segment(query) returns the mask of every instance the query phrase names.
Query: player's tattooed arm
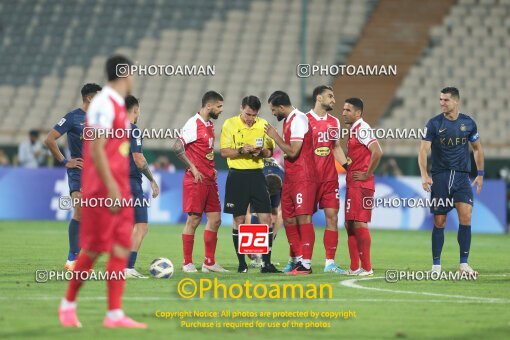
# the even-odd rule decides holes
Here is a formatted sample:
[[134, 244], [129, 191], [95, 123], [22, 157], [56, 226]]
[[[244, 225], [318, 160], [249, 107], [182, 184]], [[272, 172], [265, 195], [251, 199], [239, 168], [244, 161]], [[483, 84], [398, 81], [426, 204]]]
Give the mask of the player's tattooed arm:
[[484, 153], [480, 140], [478, 140], [472, 143], [471, 144], [471, 145], [473, 149], [473, 154], [474, 158], [477, 168], [477, 172], [478, 172], [477, 176], [472, 183], [472, 187], [476, 185], [477, 189], [477, 194], [480, 194], [483, 185], [484, 167]]
[[159, 187], [156, 182], [151, 171], [147, 162], [142, 152], [133, 152], [133, 158], [135, 163], [137, 167], [140, 171], [150, 182], [151, 183], [152, 195], [153, 199], [159, 195]]
[[183, 143], [180, 139], [175, 139], [171, 147], [172, 150], [183, 163], [188, 167], [189, 167], [195, 179], [195, 183], [203, 181], [202, 180], [203, 175], [200, 173], [196, 167], [189, 159], [186, 155]]
[[432, 180], [428, 174], [427, 165], [427, 160], [428, 154], [431, 148], [431, 142], [429, 141], [422, 140], [420, 146], [418, 160], [419, 167], [421, 175], [422, 181], [422, 185], [423, 189], [427, 192], [431, 192]]

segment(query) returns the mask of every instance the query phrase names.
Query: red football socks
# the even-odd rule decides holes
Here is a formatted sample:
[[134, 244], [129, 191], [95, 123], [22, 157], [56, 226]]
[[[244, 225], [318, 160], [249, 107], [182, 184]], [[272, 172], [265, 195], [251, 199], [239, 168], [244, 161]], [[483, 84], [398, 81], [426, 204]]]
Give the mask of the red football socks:
[[184, 265], [186, 265], [193, 262], [192, 257], [194, 241], [194, 235], [184, 234], [182, 234], [183, 251], [184, 259]]
[[[93, 267], [95, 260], [92, 260], [85, 252], [81, 252], [78, 256], [77, 261], [75, 265], [74, 272], [88, 272]], [[75, 301], [79, 290], [83, 283], [83, 281], [79, 280], [79, 275], [73, 275], [73, 277], [70, 281], [68, 287], [65, 297], [67, 301], [71, 302]]]
[[[215, 253], [217, 242], [217, 232], [212, 231], [208, 230], [204, 230], [204, 235], [205, 257], [205, 264], [210, 266], [215, 264]], [[190, 254], [190, 258], [191, 260], [191, 256]]]
[[347, 228], [348, 240], [348, 246], [350, 258], [351, 262], [350, 267], [351, 270], [355, 270], [359, 269], [360, 263], [360, 259], [356, 236], [354, 230], [354, 228]]
[[337, 248], [338, 242], [338, 231], [334, 231], [326, 229], [324, 233], [324, 236], [323, 241], [325, 249], [326, 255], [326, 259], [334, 260]]
[[361, 260], [361, 267], [367, 271], [369, 271], [372, 269], [370, 261], [370, 254], [371, 238], [370, 233], [368, 228], [361, 227], [359, 228], [355, 228], [354, 231]]
[[297, 225], [289, 224], [285, 226], [285, 230], [289, 244], [291, 249], [291, 253], [294, 253], [295, 257], [298, 257], [302, 255], [301, 243]]
[[312, 223], [307, 223], [309, 224], [304, 224], [299, 226], [299, 232], [301, 236], [301, 244], [303, 256], [303, 259], [310, 260], [312, 259], [314, 245], [315, 239], [315, 233], [314, 228]]
[[121, 309], [121, 301], [126, 281], [123, 276], [124, 270], [126, 267], [129, 258], [122, 258], [112, 255], [111, 254], [106, 267], [109, 277], [107, 281], [108, 293], [108, 310]]

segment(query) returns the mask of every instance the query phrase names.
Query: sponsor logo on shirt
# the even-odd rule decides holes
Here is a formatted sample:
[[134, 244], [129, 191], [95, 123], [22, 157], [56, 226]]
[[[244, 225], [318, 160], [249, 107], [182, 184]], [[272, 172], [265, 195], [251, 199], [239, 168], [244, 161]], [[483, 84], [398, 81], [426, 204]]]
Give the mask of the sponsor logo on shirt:
[[325, 146], [321, 147], [319, 147], [314, 150], [314, 153], [318, 156], [325, 157], [329, 155], [331, 151], [329, 147]]
[[130, 143], [126, 141], [124, 141], [119, 147], [119, 152], [122, 156], [127, 157], [129, 155], [130, 149]]

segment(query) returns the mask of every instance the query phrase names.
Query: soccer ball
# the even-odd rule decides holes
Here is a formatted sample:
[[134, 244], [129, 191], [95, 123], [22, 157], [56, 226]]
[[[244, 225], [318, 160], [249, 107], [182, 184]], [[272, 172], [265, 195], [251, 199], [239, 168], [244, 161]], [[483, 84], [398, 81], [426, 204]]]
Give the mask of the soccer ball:
[[165, 258], [157, 258], [152, 261], [149, 267], [149, 271], [151, 275], [155, 278], [163, 278], [167, 279], [172, 277], [174, 272], [174, 268], [173, 264], [169, 259]]

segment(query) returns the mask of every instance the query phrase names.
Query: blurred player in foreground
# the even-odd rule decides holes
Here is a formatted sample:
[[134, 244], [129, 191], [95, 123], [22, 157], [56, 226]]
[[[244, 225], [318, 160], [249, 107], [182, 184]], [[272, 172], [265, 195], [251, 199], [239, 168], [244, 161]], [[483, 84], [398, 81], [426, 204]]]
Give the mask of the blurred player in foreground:
[[127, 66], [132, 64], [130, 60], [122, 56], [113, 56], [106, 61], [106, 69], [108, 84], [92, 101], [86, 119], [86, 126], [84, 132], [85, 139], [83, 147], [83, 200], [95, 199], [104, 201], [108, 198], [115, 202], [112, 206], [83, 206], [80, 233], [80, 243], [82, 250], [78, 257], [74, 271], [75, 275], [69, 282], [66, 294], [59, 307], [59, 316], [62, 327], [82, 327], [76, 315], [76, 297], [83, 283], [81, 278], [92, 269], [100, 254], [106, 252], [110, 254], [106, 267], [108, 275], [107, 281], [108, 293], [108, 311], [103, 323], [105, 328], [147, 328], [146, 324], [137, 322], [125, 316], [121, 307], [123, 291], [125, 286], [125, 269], [130, 251], [134, 214], [132, 207], [117, 203], [132, 198], [129, 180], [129, 144], [128, 134], [129, 124], [124, 99], [130, 93], [132, 86], [132, 77]]
[[346, 168], [347, 159], [341, 147], [339, 138], [340, 124], [337, 118], [329, 114], [333, 109], [335, 102], [333, 90], [330, 86], [321, 85], [315, 88], [312, 96], [315, 101], [314, 109], [307, 113], [307, 118], [312, 129], [312, 133], [314, 156], [314, 162], [316, 167], [318, 178], [318, 188], [316, 199], [320, 209], [324, 210], [326, 225], [323, 238], [326, 256], [324, 272], [332, 272], [340, 274], [345, 274], [344, 270], [338, 267], [335, 263], [335, 256], [338, 244], [338, 213], [340, 205], [339, 198], [339, 187], [338, 176], [335, 165], [335, 159]]
[[228, 272], [214, 260], [217, 242], [217, 232], [221, 222], [221, 209], [214, 159], [214, 141], [215, 137], [213, 119], [216, 120], [223, 111], [223, 97], [215, 91], [208, 91], [202, 96], [202, 109], [189, 119], [183, 127], [182, 137], [174, 142], [173, 149], [177, 155], [187, 166], [183, 182], [183, 211], [189, 214], [182, 235], [183, 252], [184, 258], [183, 271], [189, 273], [197, 272], [192, 257], [195, 232], [205, 211], [207, 222], [204, 232], [205, 259], [202, 265], [202, 272]]
[[[432, 254], [433, 260], [432, 271], [441, 272], [441, 265], [440, 258], [444, 241], [444, 229], [446, 225], [446, 214], [454, 208], [440, 203], [452, 198], [459, 218], [459, 225], [457, 238], [460, 249], [460, 260], [459, 271], [475, 275], [479, 274], [468, 265], [468, 259], [471, 241], [471, 221], [473, 202], [473, 195], [472, 186], [477, 185], [477, 195], [481, 190], [483, 185], [484, 167], [484, 155], [475, 121], [468, 116], [459, 112], [460, 95], [458, 89], [453, 87], [445, 87], [440, 94], [440, 105], [442, 113], [429, 120], [426, 126], [426, 135], [422, 140], [419, 152], [419, 164], [422, 180], [423, 189], [431, 194], [432, 202], [438, 203], [431, 207], [431, 212], [434, 216], [434, 225], [432, 235]], [[477, 170], [477, 176], [471, 185], [469, 177], [471, 166], [469, 143], [472, 145]], [[430, 150], [432, 159], [431, 178], [427, 172], [427, 155]]]
[[275, 91], [268, 99], [272, 113], [279, 121], [284, 120], [283, 129], [283, 139], [274, 128], [268, 124], [265, 129], [267, 135], [274, 139], [276, 143], [285, 154], [284, 168], [285, 174], [282, 191], [282, 214], [289, 245], [296, 256], [290, 260], [295, 264], [294, 269], [286, 274], [290, 275], [307, 274], [312, 273], [311, 262], [315, 237], [312, 216], [314, 212], [317, 182], [317, 176], [313, 156], [313, 145], [311, 128], [305, 114], [293, 107], [288, 94], [282, 91]]
[[[83, 163], [82, 153], [83, 137], [83, 130], [85, 123], [85, 117], [91, 101], [96, 94], [102, 90], [101, 86], [91, 83], [83, 85], [81, 93], [83, 103], [81, 108], [78, 108], [66, 114], [53, 128], [48, 134], [45, 140], [45, 144], [58, 162], [63, 163], [67, 170], [69, 192], [73, 202], [81, 199], [81, 178]], [[76, 259], [80, 250], [78, 237], [81, 214], [81, 206], [73, 204], [73, 216], [68, 226], [69, 246], [68, 257], [64, 268], [69, 271], [74, 269]], [[69, 160], [61, 153], [57, 144], [56, 140], [67, 133], [67, 142], [71, 157]]]
[[345, 124], [350, 127], [347, 145], [347, 156], [348, 166], [346, 179], [345, 226], [348, 236], [348, 245], [351, 262], [350, 267], [347, 271], [347, 275], [372, 276], [373, 272], [370, 259], [371, 237], [367, 224], [371, 221], [372, 207], [371, 202], [373, 201], [375, 186], [373, 174], [379, 163], [382, 156], [382, 150], [370, 126], [362, 119], [363, 109], [363, 101], [358, 98], [350, 98], [345, 100], [342, 115]]
[[159, 187], [154, 178], [147, 162], [143, 154], [142, 147], [143, 142], [142, 133], [136, 124], [141, 113], [140, 106], [138, 99], [131, 95], [128, 95], [125, 100], [126, 108], [131, 125], [130, 144], [130, 185], [134, 200], [134, 217], [135, 221], [132, 234], [132, 244], [131, 251], [126, 270], [126, 274], [128, 278], [141, 278], [146, 279], [148, 277], [141, 274], [134, 268], [139, 250], [143, 239], [148, 230], [148, 207], [146, 204], [142, 187], [142, 174], [151, 182], [152, 196], [155, 199], [159, 194]]

